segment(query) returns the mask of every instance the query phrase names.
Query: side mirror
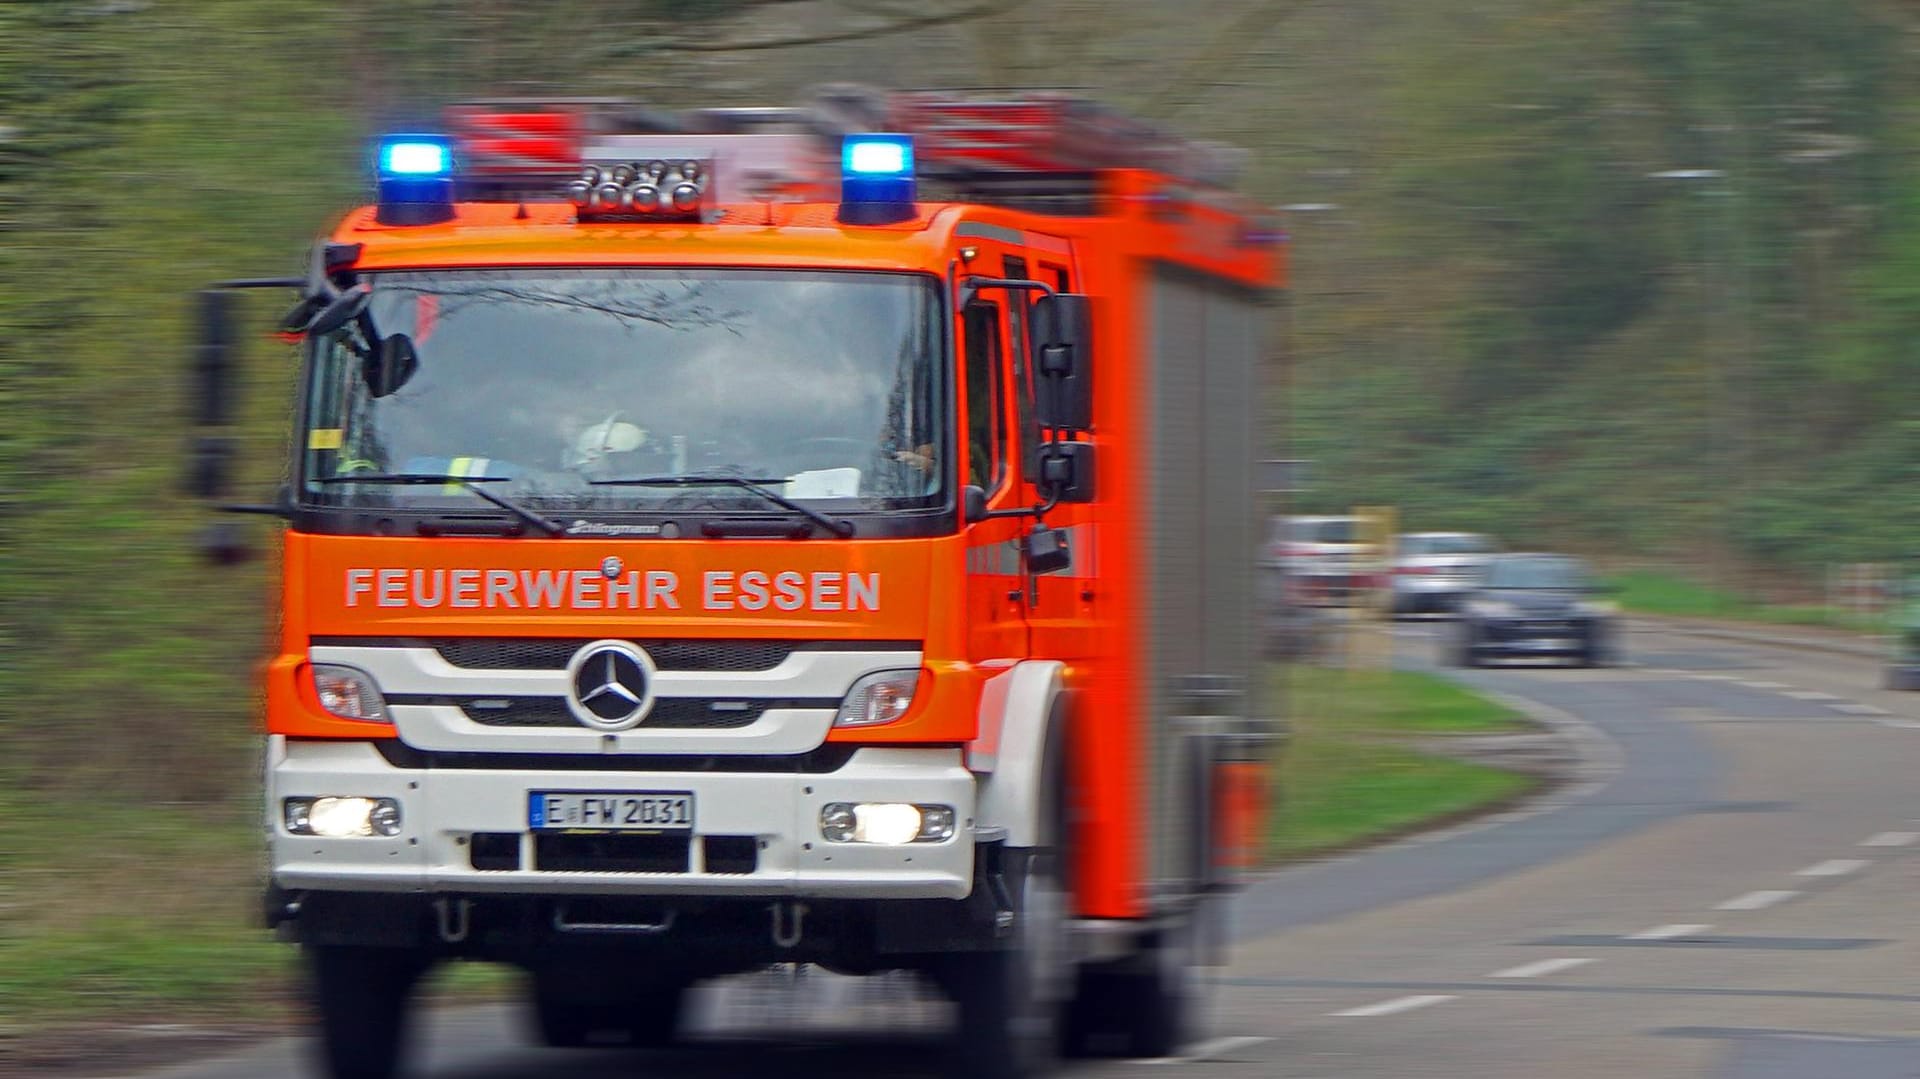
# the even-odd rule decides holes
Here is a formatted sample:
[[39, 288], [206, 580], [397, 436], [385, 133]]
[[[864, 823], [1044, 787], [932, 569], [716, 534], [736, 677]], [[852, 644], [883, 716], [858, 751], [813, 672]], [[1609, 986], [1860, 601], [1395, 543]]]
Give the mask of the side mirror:
[[1095, 456], [1093, 443], [1087, 442], [1046, 442], [1036, 448], [1033, 475], [1042, 494], [1062, 503], [1083, 503], [1093, 501], [1095, 490]]
[[1072, 561], [1071, 550], [1066, 532], [1041, 525], [1023, 538], [1023, 549], [1027, 572], [1033, 575], [1049, 574], [1070, 568]]
[[966, 485], [962, 492], [962, 508], [964, 522], [969, 524], [988, 519], [988, 496], [984, 489], [976, 485]]
[[1092, 427], [1091, 363], [1092, 359], [1092, 308], [1089, 296], [1063, 293], [1043, 296], [1035, 302], [1032, 313], [1033, 369], [1036, 375], [1035, 418], [1041, 427], [1081, 432]]
[[198, 343], [195, 351], [191, 392], [193, 403], [194, 420], [199, 426], [215, 427], [225, 425], [230, 420], [233, 356], [232, 295], [224, 290], [210, 289], [198, 293]]
[[329, 305], [325, 294], [312, 293], [299, 300], [282, 318], [279, 329], [282, 333], [305, 334], [317, 316]]
[[315, 336], [321, 336], [336, 331], [361, 314], [370, 302], [370, 293], [364, 289], [356, 289], [343, 294], [329, 303], [319, 311], [305, 327], [306, 332]]
[[381, 339], [375, 348], [363, 361], [362, 375], [372, 397], [379, 398], [388, 396], [396, 392], [410, 380], [418, 369], [417, 350], [406, 334], [394, 334]]

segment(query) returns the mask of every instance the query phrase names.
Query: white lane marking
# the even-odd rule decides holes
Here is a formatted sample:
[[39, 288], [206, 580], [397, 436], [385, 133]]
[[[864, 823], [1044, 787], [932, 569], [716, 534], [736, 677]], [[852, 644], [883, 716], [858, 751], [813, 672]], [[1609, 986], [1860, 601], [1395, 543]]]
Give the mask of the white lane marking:
[[1175, 1056], [1135, 1060], [1136, 1064], [1159, 1065], [1210, 1062], [1218, 1062], [1228, 1054], [1274, 1040], [1270, 1037], [1254, 1036], [1222, 1036], [1186, 1048], [1181, 1054]]
[[1895, 729], [1920, 730], [1920, 722], [1883, 718], [1877, 718], [1872, 721], [1883, 726]]
[[1747, 688], [1759, 690], [1775, 691], [1784, 690], [1789, 688], [1782, 684], [1764, 681], [1740, 680], [1737, 684]]
[[1836, 701], [1844, 699], [1833, 694], [1815, 690], [1788, 690], [1785, 695], [1797, 699], [1807, 701]]
[[1872, 863], [1867, 859], [1831, 859], [1805, 868], [1796, 872], [1795, 876], [1810, 877], [1829, 877], [1845, 875], [1859, 871]]
[[1916, 840], [1920, 840], [1920, 832], [1900, 832], [1896, 831], [1879, 833], [1861, 842], [1859, 846], [1876, 847], [1902, 847], [1912, 845]]
[[1628, 936], [1624, 939], [1635, 940], [1666, 940], [1701, 935], [1715, 927], [1710, 924], [1669, 924], [1651, 928]]
[[1870, 705], [1851, 702], [1830, 703], [1828, 707], [1833, 710], [1848, 714], [1868, 716], [1884, 716], [1889, 714], [1886, 710]]
[[1587, 957], [1565, 957], [1537, 961], [1513, 967], [1487, 975], [1493, 978], [1535, 978], [1564, 971], [1595, 962], [1595, 959]]
[[1421, 1008], [1455, 999], [1454, 995], [1412, 995], [1336, 1012], [1328, 1014], [1335, 1017], [1371, 1017], [1391, 1015]]
[[1766, 908], [1796, 897], [1801, 893], [1791, 890], [1760, 890], [1743, 895], [1716, 905], [1715, 909], [1726, 910], [1757, 910]]
[[1690, 677], [1702, 680], [1729, 682], [1737, 682], [1741, 680], [1737, 676], [1722, 674], [1693, 672]]

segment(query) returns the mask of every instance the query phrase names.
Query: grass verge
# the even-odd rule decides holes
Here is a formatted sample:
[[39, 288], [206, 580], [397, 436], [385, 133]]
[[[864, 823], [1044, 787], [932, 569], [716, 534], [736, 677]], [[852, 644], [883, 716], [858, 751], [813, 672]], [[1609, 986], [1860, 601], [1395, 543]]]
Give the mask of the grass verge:
[[1295, 861], [1405, 833], [1424, 824], [1457, 817], [1519, 797], [1539, 785], [1534, 777], [1395, 744], [1397, 738], [1454, 734], [1496, 734], [1523, 731], [1528, 723], [1511, 711], [1443, 679], [1414, 672], [1297, 667], [1277, 674], [1293, 733], [1277, 769], [1277, 797], [1268, 839], [1268, 856], [1275, 862]]
[[1645, 614], [1716, 619], [1782, 625], [1802, 625], [1871, 633], [1886, 632], [1887, 616], [1871, 616], [1817, 604], [1778, 604], [1756, 603], [1738, 594], [1659, 571], [1637, 570], [1617, 574], [1607, 579], [1616, 590], [1615, 597], [1624, 610]]

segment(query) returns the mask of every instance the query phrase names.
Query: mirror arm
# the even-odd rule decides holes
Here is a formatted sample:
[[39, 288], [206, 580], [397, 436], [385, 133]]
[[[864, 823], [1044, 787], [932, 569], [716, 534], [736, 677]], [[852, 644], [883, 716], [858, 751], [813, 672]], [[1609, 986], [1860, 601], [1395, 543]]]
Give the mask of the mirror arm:
[[307, 278], [275, 277], [273, 278], [244, 278], [215, 282], [210, 287], [218, 289], [230, 289], [305, 288], [308, 284]]
[[290, 505], [278, 504], [228, 503], [214, 507], [218, 512], [231, 514], [273, 516], [288, 520], [292, 519], [293, 509]]
[[1036, 280], [971, 276], [962, 279], [960, 285], [960, 306], [964, 308], [978, 292], [994, 288], [1014, 290], [1038, 291], [1048, 295], [1056, 294], [1056, 290], [1044, 282]]

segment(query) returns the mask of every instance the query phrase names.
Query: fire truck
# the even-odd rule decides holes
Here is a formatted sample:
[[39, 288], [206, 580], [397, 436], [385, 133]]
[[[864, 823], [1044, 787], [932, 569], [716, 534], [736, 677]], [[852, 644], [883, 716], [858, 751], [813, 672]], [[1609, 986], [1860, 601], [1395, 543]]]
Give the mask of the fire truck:
[[[371, 157], [377, 198], [317, 241], [303, 276], [229, 281], [200, 293], [192, 490], [217, 502], [233, 483], [237, 288], [296, 290], [278, 333], [301, 350], [289, 476], [271, 502], [222, 508], [279, 517], [280, 614], [265, 671], [267, 922], [302, 947], [328, 1075], [361, 1079], [395, 1073], [412, 989], [436, 963], [491, 960], [524, 970], [530, 1035], [551, 1047], [671, 1042], [696, 983], [788, 963], [848, 974], [912, 970], [953, 1001], [961, 1074], [1042, 1074], [1061, 1050], [1164, 1057], [1196, 1030], [1198, 968], [1218, 954], [1221, 903], [1258, 844], [1278, 721], [1258, 703], [1253, 600], [1264, 327], [1284, 266], [1274, 219], [1230, 189], [1238, 156], [1062, 94], [883, 92], [836, 86], [789, 108], [649, 111], [606, 100], [476, 102], [447, 110], [444, 130], [383, 137]], [[236, 525], [213, 528], [213, 549], [237, 558]]]

